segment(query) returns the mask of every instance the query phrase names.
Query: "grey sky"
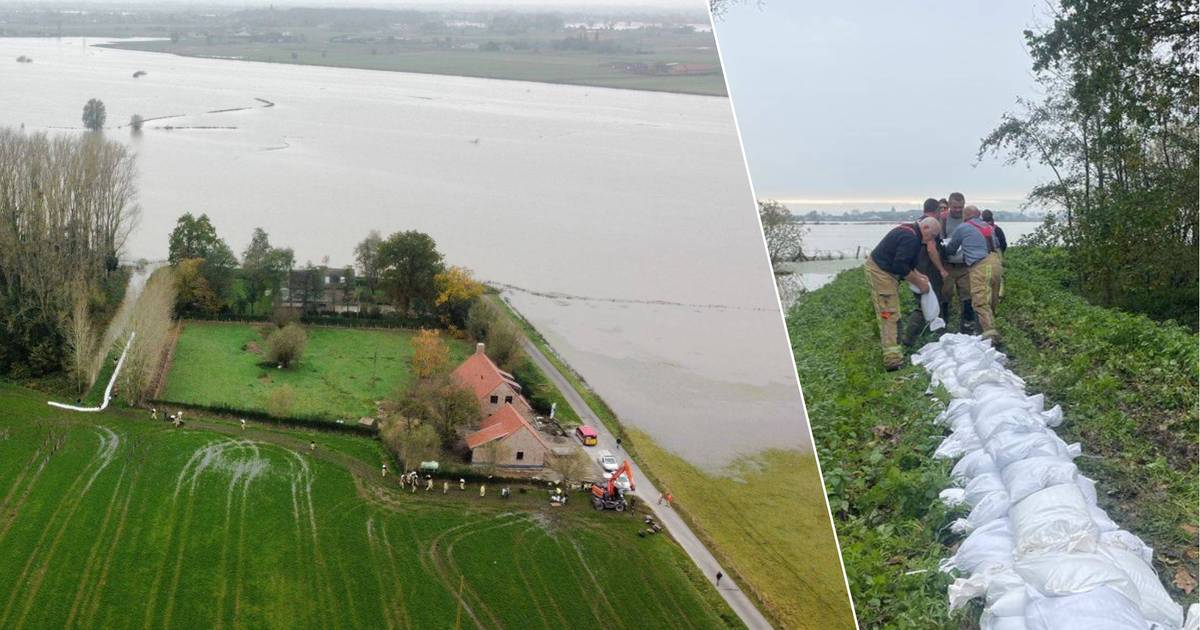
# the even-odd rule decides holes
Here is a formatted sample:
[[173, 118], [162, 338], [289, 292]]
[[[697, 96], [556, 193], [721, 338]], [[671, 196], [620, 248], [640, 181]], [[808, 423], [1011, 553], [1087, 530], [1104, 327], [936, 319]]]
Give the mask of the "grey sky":
[[[1022, 33], [1044, 15], [1044, 3], [1031, 1], [1005, 2], [974, 0], [931, 2], [873, 0], [849, 3], [767, 1], [760, 7], [752, 3], [731, 8], [716, 30], [754, 184], [759, 197], [818, 201], [853, 200], [849, 207], [882, 207], [962, 190], [968, 198], [998, 209], [1015, 210], [1031, 186], [1044, 178], [1041, 174], [991, 158], [973, 167], [979, 142], [1013, 106], [1017, 97], [1037, 95]], [[831, 203], [792, 203], [793, 209], [836, 208]]]
[[[637, 12], [659, 10], [688, 11], [703, 16], [708, 12], [706, 0], [123, 0], [122, 4], [146, 6], [235, 6], [239, 8], [254, 8], [271, 6], [338, 7], [437, 9], [466, 9], [573, 10], [629, 10]], [[112, 5], [114, 0], [40, 0], [37, 4], [64, 5]]]

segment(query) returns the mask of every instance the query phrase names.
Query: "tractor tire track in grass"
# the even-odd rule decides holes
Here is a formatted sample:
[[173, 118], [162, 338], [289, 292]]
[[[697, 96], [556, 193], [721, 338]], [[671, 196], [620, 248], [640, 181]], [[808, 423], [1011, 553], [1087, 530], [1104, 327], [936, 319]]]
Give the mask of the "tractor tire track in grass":
[[[174, 498], [172, 504], [172, 517], [176, 511], [179, 495], [186, 480], [188, 489], [184, 514], [178, 527], [174, 527], [174, 518], [170, 522], [172, 526], [171, 535], [166, 546], [168, 559], [171, 555], [172, 546], [176, 550], [169, 587], [165, 592], [165, 600], [162, 605], [162, 626], [169, 627], [174, 610], [179, 584], [183, 571], [183, 560], [189, 539], [188, 535], [193, 518], [196, 500], [196, 490], [202, 474], [207, 470], [223, 464], [226, 451], [244, 448], [244, 442], [233, 440], [213, 442], [200, 448], [189, 460], [177, 479]], [[155, 581], [148, 607], [144, 625], [148, 627], [152, 624], [154, 611], [158, 607], [159, 591], [164, 563], [160, 568], [160, 572]]]
[[[536, 561], [531, 559], [531, 554], [522, 553], [526, 548], [525, 540], [528, 534], [533, 531], [543, 531], [535, 524], [531, 524], [516, 534], [511, 549], [513, 565], [518, 568], [516, 572], [523, 584], [531, 600], [538, 599], [537, 594], [543, 594], [547, 596], [547, 602], [557, 618], [559, 623], [551, 623], [543, 611], [543, 606], [539, 605], [532, 606], [546, 628], [565, 627], [570, 626], [559, 608], [552, 589], [546, 587]], [[535, 587], [526, 574], [526, 570], [533, 574], [542, 588]]]
[[[79, 626], [85, 628], [94, 627], [94, 618], [99, 606], [116, 551], [122, 539], [122, 535], [126, 527], [129, 510], [141, 472], [142, 467], [138, 466], [127, 488], [123, 504], [105, 556], [101, 563], [94, 587], [84, 593], [84, 599], [82, 603], [83, 611]], [[67, 627], [71, 625], [68, 620]]]
[[[490, 531], [514, 526], [526, 521], [526, 519], [514, 513], [502, 513], [492, 518], [493, 521], [507, 519], [500, 523], [496, 523], [475, 529], [458, 532], [445, 548], [445, 560], [449, 569], [461, 577], [466, 575], [459, 567], [454, 558], [454, 546], [467, 538]], [[469, 583], [462, 581], [463, 596], [474, 598], [479, 609], [495, 623], [495, 627], [503, 628], [504, 624], [494, 613], [487, 604], [485, 599], [479, 595]]]
[[474, 609], [459, 592], [459, 585], [454, 583], [451, 577], [451, 572], [438, 556], [439, 549], [442, 539], [457, 531], [477, 524], [476, 522], [470, 521], [452, 527], [435, 536], [422, 554], [428, 558], [427, 570], [436, 576], [446, 590], [478, 628], [484, 628]]
[[[311, 538], [310, 554], [313, 560], [313, 582], [315, 594], [319, 600], [317, 609], [321, 614], [336, 610], [337, 599], [330, 582], [329, 570], [320, 546], [312, 494], [313, 475], [307, 459], [303, 455], [289, 450], [298, 465], [299, 474], [297, 488], [298, 506], [301, 512], [295, 515], [303, 535], [305, 523], [308, 527], [308, 533]], [[323, 615], [326, 620], [322, 623], [323, 627], [341, 628], [341, 619], [339, 615]], [[300, 543], [302, 549], [305, 545], [302, 539]]]
[[[367, 517], [366, 524], [367, 535], [370, 551], [370, 557], [374, 564], [376, 569], [375, 573], [380, 591], [380, 602], [385, 621], [389, 630], [393, 629], [398, 625], [409, 627], [407, 620], [402, 615], [404, 607], [401, 582], [393, 555], [390, 550], [390, 545], [385, 548], [380, 538], [387, 535], [381, 528], [381, 532], [377, 535], [374, 520], [374, 515]], [[387, 583], [395, 584], [393, 599], [389, 601]]]
[[383, 553], [375, 536], [373, 516], [368, 516], [366, 523], [366, 532], [371, 561], [375, 564], [375, 575], [379, 589], [381, 610], [388, 630], [393, 630], [396, 626], [393, 611], [393, 607], [389, 605], [385, 583], [384, 568], [378, 560]]
[[[234, 595], [233, 607], [231, 617], [236, 627], [240, 610], [240, 580], [243, 555], [246, 505], [251, 483], [269, 467], [267, 460], [261, 458], [258, 447], [254, 442], [244, 441], [239, 443], [236, 452], [246, 451], [250, 456], [248, 460], [241, 459], [233, 466], [231, 478], [227, 488], [225, 509], [221, 558], [220, 585], [216, 608], [217, 612], [216, 628], [221, 628], [226, 617], [224, 604], [230, 585], [226, 578], [229, 574], [228, 565], [228, 558], [230, 547], [234, 547], [233, 585]], [[240, 487], [240, 505], [236, 525], [232, 520], [232, 505], [236, 494], [235, 487]], [[236, 529], [235, 543], [229, 541], [231, 529]]]
[[395, 585], [397, 605], [400, 612], [402, 625], [406, 628], [411, 628], [412, 624], [408, 612], [408, 608], [405, 602], [405, 597], [403, 591], [403, 583], [402, 576], [399, 570], [400, 564], [391, 542], [386, 523], [382, 527], [382, 540], [384, 548], [392, 570], [393, 579], [392, 581]]
[[[50, 454], [43, 455], [45, 449], [38, 449], [23, 469], [0, 504], [0, 542], [2, 542], [19, 514], [21, 509], [31, 493], [34, 486], [50, 459]], [[13, 494], [18, 491], [28, 474], [29, 467], [37, 460], [42, 455], [41, 461], [29, 482], [24, 484], [21, 494], [14, 503], [12, 499]]]
[[[42, 531], [17, 579], [0, 619], [0, 627], [18, 627], [22, 625], [33, 605], [58, 546], [72, 522], [73, 516], [83, 503], [83, 499], [99, 475], [113, 460], [121, 441], [119, 435], [107, 427], [98, 426], [97, 436], [99, 440], [97, 452], [76, 477], [57, 505]], [[28, 591], [18, 617], [11, 625], [8, 620], [24, 584], [28, 584]], [[50, 546], [43, 550], [48, 541]], [[42, 560], [35, 568], [38, 559]]]
[[592, 595], [598, 598], [608, 610], [611, 616], [611, 622], [625, 628], [623, 621], [612, 603], [608, 598], [604, 588], [599, 582], [587, 561], [577, 541], [571, 540], [571, 545], [577, 556], [582, 567], [593, 585], [594, 589]]
[[128, 464], [122, 467], [120, 476], [114, 488], [112, 496], [107, 503], [107, 507], [102, 521], [98, 529], [94, 533], [95, 539], [91, 547], [87, 558], [84, 563], [79, 583], [75, 589], [75, 595], [64, 626], [70, 627], [75, 619], [81, 605], [91, 592], [88, 587], [91, 582], [92, 574], [96, 567], [99, 558], [100, 550], [106, 538], [108, 527], [116, 507], [120, 502], [119, 498], [128, 468]]

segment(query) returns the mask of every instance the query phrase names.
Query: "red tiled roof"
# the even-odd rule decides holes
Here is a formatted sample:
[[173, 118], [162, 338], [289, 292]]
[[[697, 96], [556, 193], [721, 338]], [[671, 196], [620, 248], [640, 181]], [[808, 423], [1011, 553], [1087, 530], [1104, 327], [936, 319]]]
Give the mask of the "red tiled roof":
[[466, 437], [466, 444], [471, 450], [494, 440], [503, 438], [523, 429], [528, 430], [546, 449], [550, 448], [538, 433], [520, 413], [510, 404], [506, 403], [501, 409], [484, 420], [482, 428]]
[[500, 385], [507, 382], [515, 391], [520, 392], [521, 388], [512, 375], [499, 369], [484, 352], [475, 352], [453, 371], [452, 376], [463, 385], [472, 391], [476, 398], [480, 399], [488, 395]]

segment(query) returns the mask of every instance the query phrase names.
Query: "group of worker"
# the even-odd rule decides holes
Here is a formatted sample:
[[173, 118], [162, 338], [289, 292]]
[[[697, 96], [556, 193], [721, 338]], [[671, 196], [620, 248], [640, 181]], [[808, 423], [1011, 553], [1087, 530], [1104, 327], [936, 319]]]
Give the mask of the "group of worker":
[[901, 294], [913, 292], [907, 285], [914, 287], [919, 294], [933, 292], [938, 298], [940, 315], [948, 322], [951, 308], [957, 303], [960, 309], [960, 332], [978, 334], [998, 342], [994, 313], [1003, 292], [1003, 273], [1002, 256], [1008, 245], [1003, 232], [995, 223], [992, 212], [966, 204], [963, 193], [954, 192], [944, 199], [926, 199], [923, 205], [923, 216], [914, 222], [901, 224], [891, 229], [871, 252], [865, 264], [866, 274], [879, 327], [884, 367], [890, 371], [900, 368], [904, 362], [904, 346], [913, 346], [928, 324], [921, 309], [915, 308], [904, 322], [903, 335], [901, 339]]

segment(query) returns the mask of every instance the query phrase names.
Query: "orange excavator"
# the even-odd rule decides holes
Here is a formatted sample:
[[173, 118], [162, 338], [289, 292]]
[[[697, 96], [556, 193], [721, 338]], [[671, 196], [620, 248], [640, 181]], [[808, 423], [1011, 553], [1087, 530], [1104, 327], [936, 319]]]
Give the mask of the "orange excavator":
[[604, 483], [593, 483], [591, 490], [593, 507], [598, 510], [612, 509], [622, 513], [628, 506], [623, 490], [618, 485], [620, 477], [625, 476], [629, 481], [629, 490], [635, 489], [632, 470], [629, 461], [625, 460], [608, 478]]

